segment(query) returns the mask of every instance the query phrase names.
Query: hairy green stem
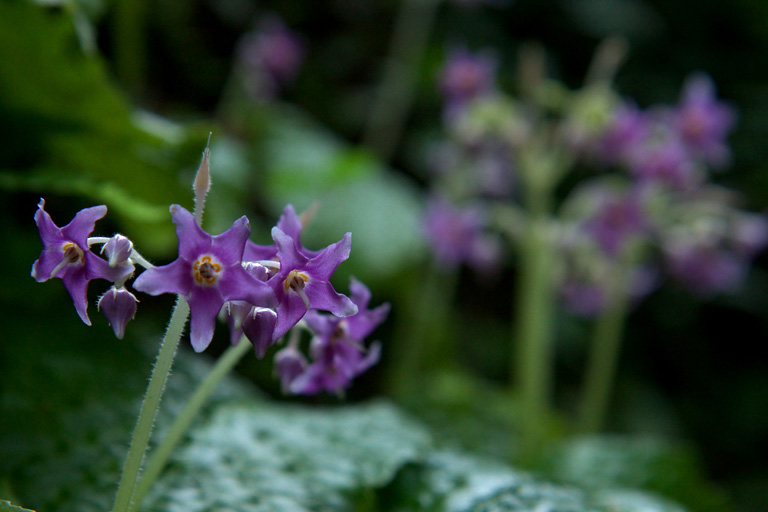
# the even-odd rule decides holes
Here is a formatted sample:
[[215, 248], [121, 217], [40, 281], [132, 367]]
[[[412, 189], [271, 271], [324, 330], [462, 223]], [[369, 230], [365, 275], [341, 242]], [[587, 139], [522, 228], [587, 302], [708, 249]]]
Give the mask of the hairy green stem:
[[613, 286], [608, 295], [607, 308], [596, 321], [594, 328], [587, 367], [579, 420], [579, 430], [585, 433], [595, 433], [603, 429], [614, 382], [629, 299], [625, 287], [626, 277], [620, 268]]
[[197, 415], [218, 384], [250, 350], [252, 346], [244, 336], [237, 345], [230, 346], [224, 354], [219, 358], [214, 366], [192, 395], [182, 411], [176, 418], [160, 444], [153, 450], [134, 494], [134, 507], [137, 509], [166, 464], [172, 452], [182, 438]]
[[141, 463], [146, 450], [156, 414], [173, 361], [180, 340], [190, 311], [188, 303], [182, 296], [178, 296], [177, 300], [157, 357], [140, 411], [121, 476], [112, 512], [126, 512], [130, 509], [134, 492], [141, 467]]

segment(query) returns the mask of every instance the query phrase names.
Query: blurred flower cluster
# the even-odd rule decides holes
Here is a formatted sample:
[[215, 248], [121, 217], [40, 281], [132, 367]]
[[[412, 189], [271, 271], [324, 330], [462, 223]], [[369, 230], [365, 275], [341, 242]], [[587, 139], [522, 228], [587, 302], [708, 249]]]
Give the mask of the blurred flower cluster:
[[465, 264], [483, 272], [502, 265], [501, 235], [507, 236], [514, 248], [537, 212], [547, 212], [547, 235], [559, 253], [554, 271], [564, 305], [575, 313], [592, 316], [603, 311], [611, 293], [620, 293], [635, 300], [653, 291], [667, 276], [703, 296], [733, 290], [741, 283], [753, 257], [768, 244], [768, 221], [765, 216], [741, 210], [738, 195], [715, 184], [711, 177], [729, 165], [730, 153], [727, 138], [736, 121], [736, 109], [717, 98], [713, 81], [703, 73], [690, 76], [685, 82], [677, 104], [642, 107], [615, 92], [612, 81], [617, 49], [609, 44], [596, 57], [595, 69], [578, 91], [541, 75], [542, 64], [522, 59], [520, 94], [516, 98], [501, 90], [497, 82], [495, 57], [488, 51], [473, 53], [463, 47], [449, 52], [438, 83], [444, 101], [445, 138], [434, 145], [429, 160], [432, 199], [426, 213], [425, 230], [436, 260], [443, 268]]

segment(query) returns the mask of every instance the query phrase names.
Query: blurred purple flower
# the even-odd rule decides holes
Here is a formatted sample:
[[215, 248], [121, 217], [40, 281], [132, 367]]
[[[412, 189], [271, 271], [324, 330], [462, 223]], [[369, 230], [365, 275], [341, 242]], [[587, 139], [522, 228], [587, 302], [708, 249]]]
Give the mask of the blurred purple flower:
[[645, 143], [634, 146], [630, 154], [628, 163], [631, 174], [641, 183], [660, 183], [677, 190], [687, 190], [701, 183], [702, 177], [690, 154], [680, 140], [671, 133], [667, 133], [660, 137], [650, 136]]
[[686, 147], [691, 154], [702, 159], [713, 166], [721, 166], [727, 163], [729, 156], [729, 149], [726, 143], [726, 137], [735, 123], [736, 115], [734, 109], [722, 102], [717, 101], [714, 83], [707, 75], [696, 75], [689, 78], [684, 85], [681, 101], [672, 113], [672, 123]]
[[437, 263], [444, 268], [451, 268], [462, 264], [466, 264], [480, 271], [493, 270], [499, 262], [500, 248], [498, 241], [483, 232], [487, 222], [485, 216], [478, 208], [461, 208], [453, 206], [440, 198], [433, 198], [429, 200], [424, 222], [425, 234]]
[[245, 80], [246, 87], [255, 99], [271, 99], [278, 95], [279, 91], [294, 80], [303, 62], [305, 54], [304, 44], [296, 33], [288, 29], [278, 17], [270, 17], [259, 25], [255, 30], [244, 35], [240, 43], [239, 54], [246, 73]]
[[41, 199], [34, 217], [43, 243], [43, 251], [33, 265], [31, 275], [38, 282], [43, 282], [53, 278], [60, 278], [71, 297], [78, 314], [85, 324], [91, 325], [87, 312], [87, 287], [90, 280], [103, 279], [113, 282], [124, 281], [134, 270], [132, 265], [122, 265], [110, 266], [108, 262], [90, 252], [87, 239], [95, 226], [95, 222], [106, 215], [107, 207], [103, 205], [80, 210], [69, 224], [61, 228], [55, 225], [50, 216], [44, 209], [45, 201]]
[[621, 253], [626, 243], [632, 236], [641, 234], [649, 228], [648, 220], [644, 212], [639, 192], [631, 191], [621, 195], [615, 194], [604, 196], [592, 217], [585, 222], [584, 226], [587, 232], [598, 244], [606, 255], [610, 257], [615, 257]]
[[457, 112], [464, 108], [471, 100], [488, 95], [495, 91], [496, 71], [496, 61], [488, 55], [474, 54], [463, 48], [459, 48], [451, 51], [441, 72], [439, 86], [446, 103], [446, 115], [448, 119], [454, 118]]
[[668, 270], [671, 276], [696, 293], [703, 295], [709, 295], [722, 292], [734, 291], [742, 282], [747, 270], [747, 261], [731, 251], [724, 248], [703, 244], [681, 245], [667, 248], [666, 255]]
[[649, 125], [647, 114], [639, 109], [635, 104], [623, 103], [615, 110], [612, 121], [598, 142], [596, 150], [598, 160], [609, 165], [626, 162], [636, 146], [645, 141], [648, 135]]

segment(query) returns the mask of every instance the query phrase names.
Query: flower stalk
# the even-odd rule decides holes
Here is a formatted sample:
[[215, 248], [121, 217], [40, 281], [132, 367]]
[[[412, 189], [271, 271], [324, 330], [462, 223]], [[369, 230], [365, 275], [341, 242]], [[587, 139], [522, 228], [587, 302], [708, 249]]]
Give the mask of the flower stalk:
[[134, 509], [138, 508], [165, 466], [171, 454], [199, 412], [218, 384], [239, 362], [251, 349], [252, 345], [243, 337], [238, 344], [230, 346], [224, 354], [219, 358], [214, 366], [192, 395], [182, 411], [177, 417], [167, 432], [161, 443], [155, 448], [147, 463], [144, 471], [134, 493], [133, 505]]
[[589, 358], [587, 364], [585, 380], [580, 409], [579, 430], [585, 433], [596, 433], [603, 429], [614, 382], [626, 316], [630, 298], [626, 288], [628, 270], [617, 264], [616, 276], [608, 293], [607, 307], [596, 320], [592, 337]]
[[157, 357], [140, 411], [131, 441], [119, 484], [112, 512], [128, 512], [131, 508], [137, 481], [160, 401], [174, 358], [175, 354], [190, 312], [188, 302], [179, 295]]

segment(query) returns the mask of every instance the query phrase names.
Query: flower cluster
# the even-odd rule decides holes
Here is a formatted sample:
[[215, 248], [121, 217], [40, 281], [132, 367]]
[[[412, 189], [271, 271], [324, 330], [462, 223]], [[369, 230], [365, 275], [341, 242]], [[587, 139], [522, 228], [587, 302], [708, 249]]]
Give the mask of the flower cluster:
[[[363, 341], [387, 316], [388, 304], [368, 311], [370, 294], [362, 283], [352, 281], [352, 299], [335, 291], [329, 280], [335, 270], [350, 254], [352, 234], [348, 233], [340, 241], [320, 251], [306, 250], [300, 242], [301, 222], [292, 206], [287, 206], [272, 233], [274, 245], [261, 247], [249, 241], [250, 231], [248, 219], [242, 216], [224, 233], [213, 236], [203, 230], [191, 212], [176, 204], [170, 208], [179, 243], [178, 259], [164, 266], [152, 266], [135, 250], [131, 241], [119, 234], [110, 238], [90, 237], [97, 220], [105, 216], [107, 209], [104, 205], [81, 210], [68, 225], [60, 228], [53, 223], [41, 200], [35, 217], [44, 247], [39, 259], [33, 264], [32, 275], [39, 283], [55, 277], [62, 279], [82, 320], [90, 326], [87, 310], [87, 285], [93, 279], [109, 280], [114, 285], [98, 300], [98, 306], [110, 322], [117, 337], [122, 339], [127, 322], [135, 316], [137, 300], [125, 287], [138, 264], [146, 268], [133, 282], [133, 289], [152, 295], [170, 293], [184, 296], [190, 307], [190, 341], [196, 353], [205, 350], [212, 340], [217, 316], [223, 315], [230, 322], [233, 344], [245, 335], [253, 344], [258, 357], [263, 357], [267, 350], [300, 322], [318, 336], [310, 351], [311, 363], [300, 353], [296, 342], [277, 354], [276, 367], [286, 390], [295, 393], [340, 392], [358, 375], [378, 361], [380, 349], [378, 343], [367, 349]], [[90, 246], [102, 243], [103, 258], [92, 252]], [[295, 363], [286, 364], [289, 352]], [[317, 311], [328, 311], [331, 315], [322, 315]]]
[[[463, 48], [449, 53], [437, 84], [444, 98], [447, 139], [435, 144], [428, 161], [432, 170], [430, 197], [441, 197], [441, 201], [428, 200], [424, 225], [435, 260], [445, 268], [464, 263], [478, 270], [487, 269], [493, 259], [498, 267], [501, 250], [488, 251], [494, 230], [509, 236], [513, 245], [526, 243], [518, 238], [534, 220], [531, 216], [532, 197], [564, 198], [547, 202], [547, 225], [553, 230], [548, 236], [559, 249], [555, 273], [565, 305], [579, 314], [594, 315], [605, 309], [610, 281], [625, 273], [623, 293], [637, 299], [657, 288], [665, 274], [700, 295], [731, 291], [742, 281], [751, 259], [768, 244], [768, 218], [739, 211], [732, 195], [710, 181], [711, 171], [724, 168], [731, 158], [727, 138], [736, 121], [735, 108], [718, 99], [713, 81], [704, 74], [693, 75], [684, 83], [678, 104], [642, 108], [614, 92], [610, 85], [610, 70], [590, 79], [581, 89], [573, 90], [536, 74], [544, 65], [539, 61], [520, 71], [522, 80], [536, 81], [523, 88], [521, 98], [509, 97], [496, 83], [496, 66], [489, 51], [473, 53]], [[610, 54], [604, 62], [617, 62], [622, 59]]]

